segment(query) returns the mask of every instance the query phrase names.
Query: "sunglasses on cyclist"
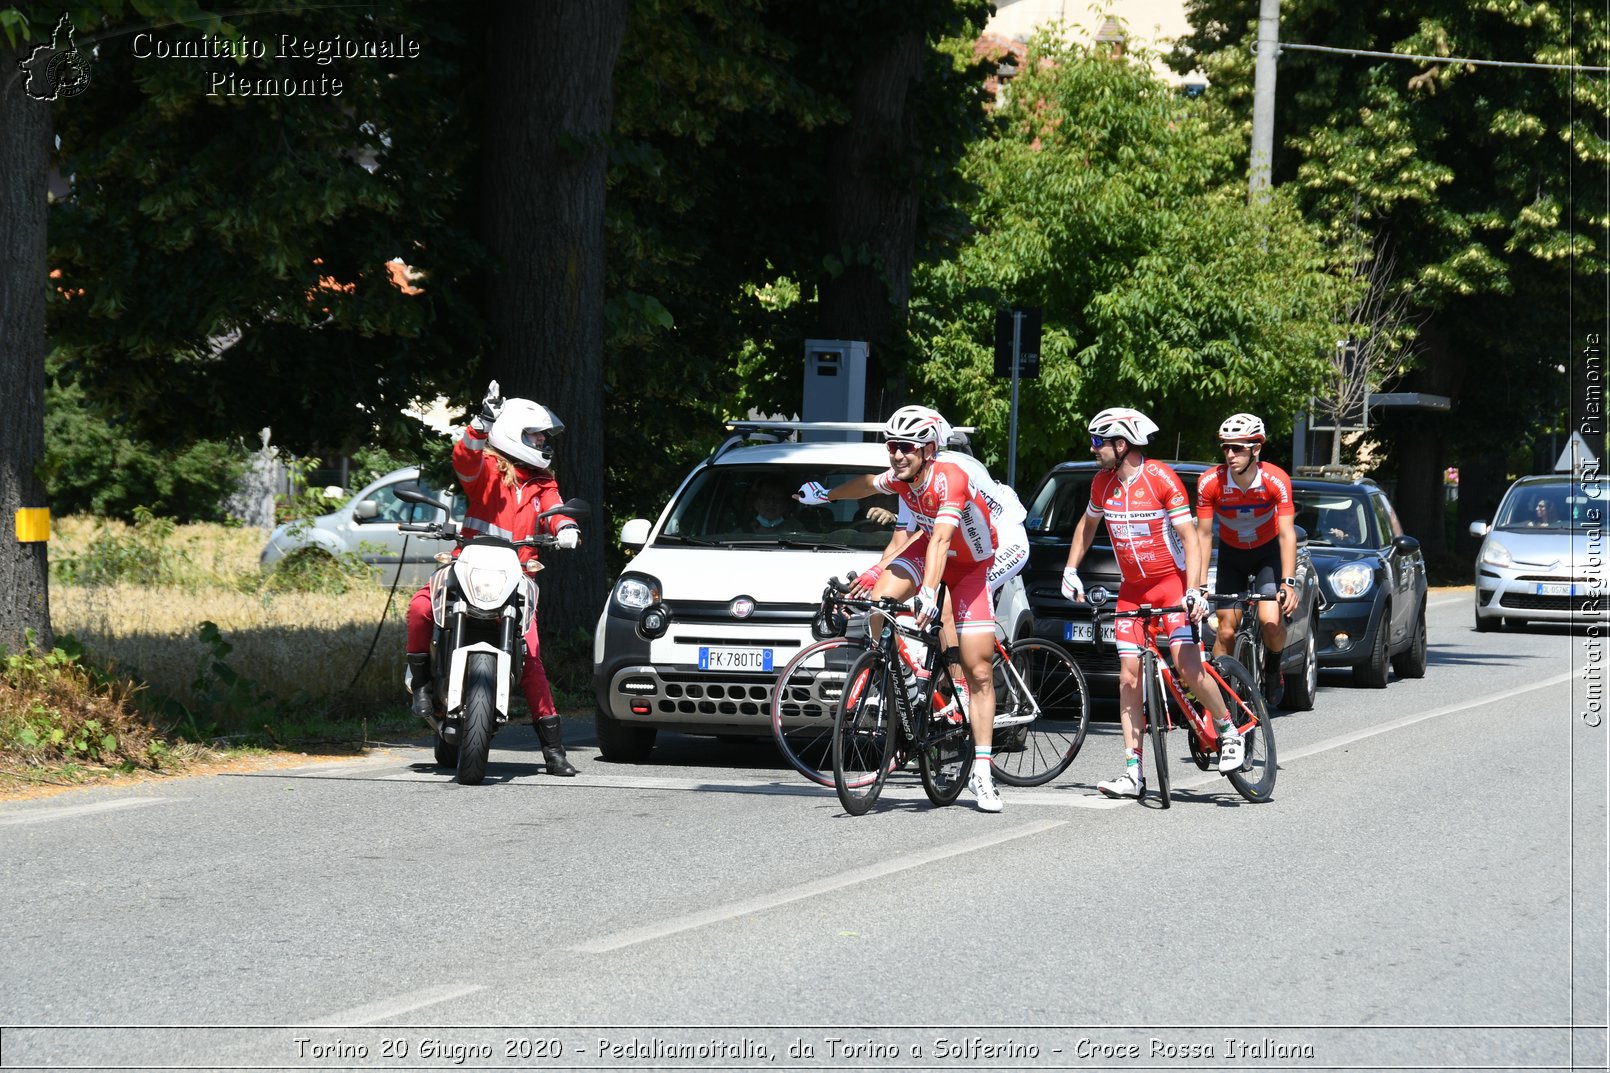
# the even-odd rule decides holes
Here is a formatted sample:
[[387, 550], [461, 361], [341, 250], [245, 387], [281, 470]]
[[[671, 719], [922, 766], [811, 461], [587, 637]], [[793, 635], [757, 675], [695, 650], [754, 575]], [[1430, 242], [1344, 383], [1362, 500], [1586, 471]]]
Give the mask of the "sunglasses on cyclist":
[[891, 455], [898, 454], [911, 454], [919, 452], [922, 445], [916, 441], [892, 439], [886, 442], [886, 448]]
[[1109, 442], [1109, 438], [1092, 435], [1090, 438], [1092, 449], [1098, 449]]
[[1257, 445], [1249, 443], [1222, 443], [1221, 448], [1224, 452], [1235, 453], [1252, 450]]

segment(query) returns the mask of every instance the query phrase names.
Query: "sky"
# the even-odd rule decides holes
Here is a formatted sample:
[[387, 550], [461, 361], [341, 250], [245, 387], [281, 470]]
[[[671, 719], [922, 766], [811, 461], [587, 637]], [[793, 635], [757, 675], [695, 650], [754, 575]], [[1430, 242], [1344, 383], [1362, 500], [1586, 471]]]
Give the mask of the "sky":
[[[1108, 0], [1100, 4], [1085, 0], [995, 0], [997, 13], [986, 26], [986, 31], [1010, 38], [1016, 37], [1026, 39], [1037, 25], [1059, 19], [1083, 30], [1076, 36], [1086, 40], [1100, 27], [1105, 12], [1127, 21], [1131, 39], [1165, 51], [1167, 46], [1160, 43], [1183, 34], [1189, 29], [1184, 10], [1184, 0]], [[1180, 81], [1176, 75], [1159, 69], [1170, 82]]]

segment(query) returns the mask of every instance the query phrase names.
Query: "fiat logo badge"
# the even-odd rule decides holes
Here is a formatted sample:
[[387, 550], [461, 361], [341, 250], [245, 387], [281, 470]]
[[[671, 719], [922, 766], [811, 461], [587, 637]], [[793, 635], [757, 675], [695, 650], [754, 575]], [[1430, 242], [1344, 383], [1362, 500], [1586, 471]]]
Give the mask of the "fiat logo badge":
[[755, 602], [751, 597], [741, 596], [732, 601], [729, 607], [730, 614], [736, 619], [747, 619], [752, 615], [755, 609]]

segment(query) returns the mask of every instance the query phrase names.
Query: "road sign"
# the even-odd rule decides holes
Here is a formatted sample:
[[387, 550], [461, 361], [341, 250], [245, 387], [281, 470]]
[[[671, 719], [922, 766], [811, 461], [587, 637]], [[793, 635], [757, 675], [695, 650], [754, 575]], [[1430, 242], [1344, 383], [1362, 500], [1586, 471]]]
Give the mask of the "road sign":
[[1041, 338], [1042, 312], [1040, 308], [1026, 308], [998, 311], [995, 326], [994, 371], [997, 377], [1010, 378], [1013, 374], [1014, 322], [1017, 322], [1017, 344], [1019, 356], [1017, 374], [1019, 379], [1038, 378]]

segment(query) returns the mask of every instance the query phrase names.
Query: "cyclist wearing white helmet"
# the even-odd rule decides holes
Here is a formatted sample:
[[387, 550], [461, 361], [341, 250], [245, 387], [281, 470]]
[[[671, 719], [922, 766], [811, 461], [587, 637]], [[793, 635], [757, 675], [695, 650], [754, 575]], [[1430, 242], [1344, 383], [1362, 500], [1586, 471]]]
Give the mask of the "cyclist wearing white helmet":
[[[550, 469], [554, 458], [553, 437], [563, 429], [563, 424], [549, 409], [527, 399], [502, 399], [497, 382], [493, 381], [478, 413], [465, 428], [452, 453], [453, 467], [468, 500], [462, 531], [467, 534], [486, 534], [513, 540], [528, 539], [540, 530], [555, 535], [560, 549], [578, 546], [580, 530], [575, 521], [562, 515], [536, 521], [536, 515], [564, 502]], [[541, 658], [535, 613], [525, 637], [527, 652], [520, 681], [550, 774], [569, 777], [577, 773], [564, 752], [560, 719]], [[429, 585], [421, 588], [410, 601], [406, 622], [406, 659], [413, 713], [428, 719], [435, 702], [429, 656], [432, 613]], [[522, 563], [536, 559], [536, 549], [524, 546], [518, 550]]]
[[[1259, 460], [1266, 430], [1261, 418], [1249, 413], [1236, 413], [1225, 420], [1217, 431], [1225, 462], [1204, 472], [1198, 480], [1197, 523], [1203, 551], [1200, 581], [1205, 583], [1208, 557], [1216, 531], [1220, 543], [1215, 589], [1221, 593], [1241, 593], [1250, 577], [1258, 594], [1280, 596], [1279, 603], [1261, 602], [1257, 606], [1266, 652], [1263, 691], [1271, 707], [1282, 701], [1284, 689], [1279, 660], [1288, 636], [1285, 620], [1297, 606], [1295, 511], [1290, 475], [1278, 467]], [[1231, 653], [1241, 614], [1238, 609], [1224, 608], [1218, 613], [1215, 655]]]
[[[1164, 463], [1148, 460], [1141, 449], [1159, 427], [1140, 411], [1127, 408], [1111, 408], [1099, 412], [1090, 424], [1091, 450], [1100, 468], [1091, 485], [1088, 508], [1075, 528], [1063, 578], [1062, 595], [1070, 601], [1083, 601], [1085, 591], [1076, 569], [1093, 542], [1097, 528], [1104, 519], [1122, 574], [1116, 610], [1133, 610], [1146, 603], [1154, 607], [1184, 604], [1187, 611], [1161, 617], [1160, 626], [1170, 645], [1174, 666], [1215, 718], [1222, 737], [1219, 770], [1228, 771], [1240, 768], [1244, 745], [1229, 720], [1222, 696], [1205, 672], [1192, 624], [1207, 615], [1206, 594], [1200, 588], [1187, 589], [1188, 580], [1198, 576], [1202, 551], [1191, 519], [1189, 500], [1177, 474]], [[1108, 797], [1140, 797], [1144, 794], [1140, 662], [1144, 626], [1139, 619], [1123, 618], [1115, 626], [1120, 665], [1119, 694], [1126, 763], [1123, 775], [1096, 785]]]
[[795, 496], [805, 505], [864, 498], [879, 493], [896, 493], [909, 509], [921, 533], [903, 547], [872, 587], [872, 598], [908, 599], [915, 594], [918, 619], [925, 624], [941, 611], [936, 590], [942, 581], [949, 592], [959, 639], [958, 646], [970, 693], [970, 720], [975, 742], [975, 759], [968, 784], [983, 811], [999, 812], [1003, 807], [990, 770], [995, 701], [993, 682], [994, 613], [988, 576], [999, 543], [988, 503], [963, 466], [937, 457], [950, 432], [945, 418], [926, 406], [906, 406], [893, 413], [883, 429], [890, 456], [890, 468], [883, 473], [854, 478], [828, 490], [816, 481], [806, 483]]

